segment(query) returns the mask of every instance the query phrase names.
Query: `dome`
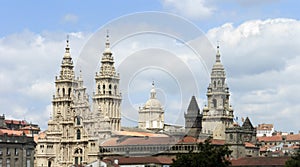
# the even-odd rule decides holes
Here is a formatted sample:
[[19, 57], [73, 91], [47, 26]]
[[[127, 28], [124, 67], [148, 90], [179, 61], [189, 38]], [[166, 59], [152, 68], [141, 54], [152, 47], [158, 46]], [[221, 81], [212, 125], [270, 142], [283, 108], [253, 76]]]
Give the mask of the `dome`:
[[145, 104], [145, 106], [143, 107], [147, 108], [158, 109], [162, 108], [162, 106], [159, 100], [155, 99], [149, 99]]

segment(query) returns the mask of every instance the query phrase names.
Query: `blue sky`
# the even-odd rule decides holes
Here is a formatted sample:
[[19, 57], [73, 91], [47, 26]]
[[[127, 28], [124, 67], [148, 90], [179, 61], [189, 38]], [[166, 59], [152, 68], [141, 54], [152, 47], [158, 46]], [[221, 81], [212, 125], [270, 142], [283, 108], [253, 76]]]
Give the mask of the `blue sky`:
[[[300, 109], [299, 101], [300, 81], [299, 77], [300, 55], [300, 25], [298, 8], [300, 3], [295, 0], [230, 0], [226, 1], [216, 0], [172, 0], [92, 1], [60, 1], [2, 1], [0, 8], [0, 18], [1, 22], [0, 31], [0, 113], [5, 114], [8, 118], [23, 119], [39, 123], [44, 130], [51, 111], [51, 100], [54, 89], [54, 77], [58, 74], [60, 62], [63, 55], [66, 35], [70, 33], [72, 54], [75, 60], [79, 57], [81, 51], [91, 36], [104, 26], [123, 16], [148, 11], [155, 11], [175, 14], [188, 20], [204, 33], [214, 47], [218, 40], [221, 44], [222, 61], [226, 68], [228, 83], [232, 94], [231, 99], [232, 104], [235, 109], [236, 116], [241, 117], [249, 116], [254, 124], [265, 123], [274, 123], [276, 129], [284, 131], [299, 131], [300, 127], [295, 115], [299, 115]], [[147, 99], [151, 84], [147, 85], [147, 76], [143, 73], [134, 83], [141, 86], [137, 86], [141, 92], [134, 92], [135, 107], [142, 105]], [[177, 107], [175, 99], [168, 99], [167, 94], [173, 93], [176, 87], [164, 86], [171, 81], [161, 79], [157, 86], [160, 91], [163, 103], [170, 111]], [[130, 46], [125, 41], [121, 47], [114, 49], [126, 56], [128, 47], [133, 49], [137, 46], [152, 46], [150, 41], [146, 44], [141, 45], [142, 38], [137, 37], [129, 40]], [[209, 82], [204, 79], [204, 86], [196, 93], [199, 104], [202, 108], [205, 103], [205, 90]], [[183, 52], [180, 58], [190, 59]], [[163, 41], [169, 39], [150, 37]], [[165, 46], [172, 51], [172, 46]], [[183, 123], [180, 118], [176, 123]], [[121, 33], [122, 28], [116, 33]], [[183, 49], [177, 53], [185, 51]]]

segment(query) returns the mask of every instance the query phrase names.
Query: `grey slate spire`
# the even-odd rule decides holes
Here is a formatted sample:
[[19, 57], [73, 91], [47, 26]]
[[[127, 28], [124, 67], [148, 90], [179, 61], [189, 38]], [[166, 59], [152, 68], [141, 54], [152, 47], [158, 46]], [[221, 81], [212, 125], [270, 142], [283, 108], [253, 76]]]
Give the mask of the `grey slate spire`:
[[189, 114], [195, 114], [196, 115], [200, 113], [200, 110], [197, 103], [195, 96], [192, 96], [191, 100], [188, 107], [187, 112]]

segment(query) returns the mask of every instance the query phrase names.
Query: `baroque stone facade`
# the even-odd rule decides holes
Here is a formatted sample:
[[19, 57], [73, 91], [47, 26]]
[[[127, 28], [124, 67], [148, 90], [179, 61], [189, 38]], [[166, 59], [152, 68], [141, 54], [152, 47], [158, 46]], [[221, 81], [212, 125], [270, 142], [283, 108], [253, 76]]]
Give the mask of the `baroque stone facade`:
[[36, 166], [61, 167], [65, 167], [73, 165], [87, 164], [98, 159], [99, 147], [99, 143], [103, 140], [110, 137], [112, 131], [116, 131], [120, 130], [120, 111], [121, 95], [119, 91], [119, 77], [114, 68], [114, 62], [110, 48], [109, 38], [107, 35], [106, 43], [106, 47], [102, 57], [101, 63], [102, 63], [100, 71], [95, 75], [96, 89], [93, 99], [93, 105], [92, 112], [89, 103], [89, 98], [86, 92], [81, 75], [77, 78], [75, 77], [73, 61], [70, 52], [69, 42], [67, 39], [67, 44], [61, 65], [60, 75], [55, 78], [55, 88], [56, 90], [52, 102], [53, 110], [52, 117], [48, 122], [48, 128], [45, 132], [45, 136], [40, 136], [37, 143]]

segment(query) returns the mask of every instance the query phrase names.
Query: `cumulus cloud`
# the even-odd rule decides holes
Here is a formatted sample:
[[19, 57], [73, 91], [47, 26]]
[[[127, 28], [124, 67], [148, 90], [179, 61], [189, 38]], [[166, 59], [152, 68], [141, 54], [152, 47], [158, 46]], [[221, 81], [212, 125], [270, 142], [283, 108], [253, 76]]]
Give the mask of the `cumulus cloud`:
[[[58, 74], [62, 57], [64, 53], [66, 34], [53, 32], [46, 32], [38, 34], [28, 31], [23, 31], [23, 32], [12, 34], [4, 37], [0, 39], [0, 78], [1, 82], [0, 93], [0, 109], [1, 113], [5, 114], [7, 118], [20, 119], [26, 119], [35, 123], [39, 123], [42, 128], [45, 129], [47, 120], [49, 119], [49, 108], [45, 107], [52, 103], [51, 102], [52, 95], [54, 91], [54, 77]], [[80, 49], [88, 35], [84, 33], [79, 32], [77, 33], [70, 33], [71, 47], [71, 51], [75, 63]]]
[[221, 40], [221, 46], [222, 58], [227, 71], [229, 85], [232, 91], [232, 100], [236, 110], [236, 114], [240, 116], [250, 116], [255, 124], [262, 123], [274, 123], [277, 129], [287, 131], [290, 129], [296, 131], [300, 129], [299, 125], [295, 116], [300, 110], [300, 106], [297, 101], [300, 97], [299, 91], [300, 87], [299, 71], [300, 59], [300, 49], [298, 45], [300, 41], [300, 23], [298, 20], [279, 18], [281, 19], [254, 20], [245, 22], [235, 27], [232, 23], [227, 23], [221, 26], [212, 29], [207, 32], [207, 37], [213, 41]]
[[[249, 116], [255, 125], [259, 123], [274, 123], [277, 129], [286, 131], [290, 129], [295, 131], [300, 129], [295, 116], [300, 109], [297, 99], [300, 99], [300, 75], [300, 49], [297, 45], [300, 41], [300, 22], [292, 19], [269, 19], [267, 20], [254, 20], [245, 22], [237, 26], [231, 23], [227, 23], [209, 30], [206, 34], [211, 41], [221, 41], [221, 49], [222, 61], [226, 69], [233, 107], [237, 116], [242, 117]], [[58, 74], [62, 56], [64, 51], [66, 34], [49, 32], [37, 34], [25, 30], [25, 32], [13, 34], [0, 39], [0, 77], [1, 81], [0, 94], [0, 110], [9, 117], [18, 119], [29, 118], [34, 122], [40, 123], [42, 128], [46, 128], [46, 123], [49, 118], [51, 109], [51, 100], [54, 88], [54, 76]], [[167, 77], [165, 72], [157, 70], [146, 70], [149, 75], [143, 73], [133, 83], [130, 87], [123, 87], [122, 92], [124, 96], [127, 90], [133, 92], [132, 97], [134, 107], [140, 106], [145, 103], [149, 95], [152, 80], [156, 81], [158, 90], [163, 94], [158, 96], [166, 109], [167, 119], [176, 121], [169, 123], [183, 124], [183, 113], [187, 106], [191, 95], [196, 95], [199, 99], [198, 103], [201, 108], [206, 100], [205, 93], [209, 80], [206, 76], [196, 72], [205, 72], [205, 68], [200, 67], [194, 56], [190, 57], [194, 53], [187, 49], [185, 45], [181, 44], [168, 37], [155, 34], [144, 34], [130, 37], [118, 42], [117, 45], [112, 45], [118, 71], [123, 63], [129, 63], [120, 73], [122, 83], [127, 72], [133, 69], [143, 61], [161, 54], [162, 61], [165, 55], [175, 53], [179, 61], [189, 66], [184, 70], [190, 70], [197, 73], [188, 73], [196, 79], [199, 91], [193, 92], [190, 85], [191, 83], [187, 76], [173, 59], [166, 62], [167, 72], [173, 72], [180, 81], [180, 85], [188, 91], [177, 91], [178, 87], [171, 77]], [[71, 51], [75, 63], [78, 54], [89, 34], [76, 32], [71, 34]], [[98, 47], [92, 54], [98, 59], [101, 54], [101, 42], [91, 42]], [[144, 58], [136, 62], [130, 60], [128, 55], [133, 55], [143, 53]], [[93, 79], [95, 72], [99, 70], [94, 68], [83, 72]], [[131, 114], [135, 118], [137, 109], [126, 108], [121, 109]], [[141, 52], [151, 48], [164, 49], [159, 52], [148, 52]], [[192, 46], [199, 45], [199, 41], [193, 39], [187, 43]], [[216, 51], [206, 51], [202, 54], [214, 57]], [[85, 81], [90, 88], [90, 96], [94, 87], [93, 83], [89, 84]], [[90, 58], [85, 56], [79, 57], [85, 60]], [[36, 118], [38, 114], [44, 115], [40, 118]], [[173, 111], [180, 112], [177, 116]], [[105, 39], [100, 37], [103, 44]], [[179, 96], [181, 92], [186, 94]], [[176, 98], [170, 98], [171, 94]], [[123, 104], [128, 103], [123, 100]], [[127, 120], [122, 120], [122, 124]]]
[[178, 13], [186, 17], [193, 19], [203, 19], [209, 17], [213, 14], [216, 9], [207, 2], [209, 1], [203, 0], [188, 0], [184, 1], [180, 0], [163, 0], [163, 4], [165, 7], [166, 8], [173, 12]]

